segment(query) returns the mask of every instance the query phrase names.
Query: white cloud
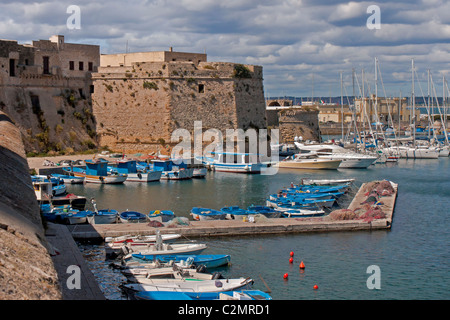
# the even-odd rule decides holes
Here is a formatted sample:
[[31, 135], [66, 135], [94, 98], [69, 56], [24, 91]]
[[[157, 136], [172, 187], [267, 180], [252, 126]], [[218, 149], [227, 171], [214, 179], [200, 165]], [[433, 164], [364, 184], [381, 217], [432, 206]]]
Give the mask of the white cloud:
[[[264, 86], [270, 94], [304, 95], [309, 96], [311, 92], [311, 78], [314, 73], [316, 94], [328, 95], [331, 87], [335, 94], [341, 94], [338, 82], [340, 70], [344, 72], [344, 78], [349, 81], [353, 67], [360, 73], [363, 67], [369, 76], [373, 69], [373, 58], [378, 57], [381, 65], [386, 86], [397, 92], [409, 71], [411, 58], [415, 59], [417, 68], [428, 69], [444, 75], [450, 68], [450, 2], [438, 0], [394, 1], [380, 0], [375, 3], [364, 1], [300, 0], [149, 0], [94, 2], [87, 0], [76, 0], [81, 9], [81, 30], [67, 30], [65, 25], [68, 17], [66, 9], [73, 1], [2, 0], [0, 4], [0, 32], [2, 38], [15, 39], [21, 42], [48, 38], [54, 34], [64, 34], [68, 42], [84, 42], [101, 44], [103, 53], [124, 52], [127, 40], [131, 51], [165, 50], [171, 46], [178, 51], [202, 52], [206, 49], [208, 60], [238, 62], [262, 65], [264, 69]], [[365, 10], [372, 4], [378, 4], [381, 10], [381, 30], [368, 30], [365, 25], [368, 15]]]

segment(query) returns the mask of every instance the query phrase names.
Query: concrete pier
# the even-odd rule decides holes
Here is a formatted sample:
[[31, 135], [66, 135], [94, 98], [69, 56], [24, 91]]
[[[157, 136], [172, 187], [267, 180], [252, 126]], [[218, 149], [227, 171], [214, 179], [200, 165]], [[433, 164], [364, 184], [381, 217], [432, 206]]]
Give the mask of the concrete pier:
[[[245, 222], [239, 219], [229, 220], [190, 221], [188, 226], [182, 226], [173, 228], [163, 227], [157, 228], [151, 227], [146, 223], [124, 223], [101, 225], [76, 225], [68, 227], [74, 239], [79, 240], [101, 240], [107, 237], [115, 237], [125, 235], [153, 235], [158, 229], [163, 234], [176, 233], [189, 238], [223, 236], [274, 234], [279, 234], [309, 232], [327, 232], [340, 231], [375, 230], [390, 229], [391, 227], [397, 192], [397, 186], [395, 185], [394, 194], [382, 198], [383, 203], [380, 207], [387, 218], [381, 219], [376, 219], [368, 222], [359, 219], [349, 220], [332, 220], [329, 216], [310, 218], [282, 218], [262, 219], [256, 222]], [[352, 210], [356, 209], [365, 200], [368, 186], [376, 182], [370, 182], [362, 185], [348, 208]]]

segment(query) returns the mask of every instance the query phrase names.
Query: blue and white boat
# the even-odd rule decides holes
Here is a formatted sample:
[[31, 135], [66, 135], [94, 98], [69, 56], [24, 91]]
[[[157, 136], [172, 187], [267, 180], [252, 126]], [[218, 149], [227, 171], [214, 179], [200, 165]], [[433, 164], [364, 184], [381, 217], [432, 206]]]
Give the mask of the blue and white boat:
[[126, 211], [119, 214], [120, 221], [123, 223], [140, 223], [145, 222], [147, 221], [147, 217], [146, 215], [139, 212], [133, 211]]
[[85, 210], [83, 211], [70, 211], [66, 214], [65, 218], [66, 222], [67, 223], [71, 225], [76, 224], [82, 224], [87, 223], [88, 217], [90, 217], [94, 215], [94, 211]]
[[187, 254], [171, 255], [165, 255], [151, 254], [147, 255], [139, 254], [132, 254], [132, 259], [136, 260], [143, 263], [148, 262], [155, 261], [159, 261], [163, 263], [168, 263], [172, 261], [176, 263], [180, 263], [183, 262], [188, 265], [192, 264], [192, 265], [197, 267], [203, 265], [208, 269], [220, 267], [224, 266], [229, 265], [231, 259], [230, 255], [222, 254], [214, 254], [204, 255], [200, 254], [192, 255]]
[[244, 216], [248, 216], [248, 211], [239, 207], [240, 206], [227, 206], [229, 207], [225, 207], [221, 208], [221, 212], [225, 213], [226, 214], [226, 218], [231, 220], [234, 219], [238, 219], [242, 220]]
[[153, 159], [151, 161], [153, 170], [157, 171], [161, 171], [161, 180], [184, 180], [193, 178], [193, 174], [194, 168], [188, 168], [184, 162], [175, 163], [172, 159]]
[[312, 210], [314, 209], [287, 209], [289, 210], [280, 211], [281, 214], [282, 212], [282, 217], [287, 218], [297, 218], [314, 217], [323, 216], [326, 212], [320, 209]]
[[86, 182], [90, 183], [105, 184], [119, 184], [124, 182], [128, 178], [127, 174], [120, 174], [108, 173], [108, 161], [104, 159], [100, 158], [95, 160], [85, 160], [86, 169], [76, 167], [72, 167], [64, 169], [69, 175], [73, 175], [76, 177], [84, 177]]
[[174, 212], [169, 210], [153, 210], [149, 212], [148, 216], [149, 220], [153, 221], [166, 222], [167, 222], [173, 219], [175, 216]]
[[213, 160], [208, 160], [208, 156], [203, 158], [204, 164], [209, 167], [213, 170], [219, 172], [251, 173], [261, 173], [262, 168], [267, 168], [268, 164], [260, 162], [258, 154], [250, 153], [219, 152], [211, 152], [210, 154], [214, 157]]
[[236, 291], [212, 292], [190, 292], [188, 291], [184, 292], [162, 291], [144, 291], [135, 293], [135, 298], [138, 300], [272, 300], [272, 297], [268, 294], [262, 291], [258, 290], [238, 290]]
[[84, 183], [85, 178], [83, 177], [77, 177], [68, 175], [52, 173], [51, 176], [57, 178], [62, 179], [64, 182], [64, 184], [80, 184]]
[[256, 214], [260, 214], [263, 215], [268, 218], [277, 218], [281, 217], [281, 212], [274, 209], [274, 208], [266, 206], [265, 206], [252, 205], [247, 208], [248, 213], [252, 215]]
[[227, 214], [221, 211], [216, 210], [208, 208], [197, 207], [193, 207], [191, 210], [190, 214], [193, 218], [195, 220], [222, 220], [226, 219]]
[[122, 174], [126, 174], [128, 176], [126, 181], [137, 182], [147, 182], [160, 181], [162, 172], [158, 171], [150, 170], [150, 168], [146, 168], [139, 166], [135, 160], [123, 160], [117, 162], [117, 167], [108, 167], [111, 172]]
[[49, 182], [51, 183], [52, 193], [53, 196], [60, 196], [66, 194], [67, 190], [63, 180], [55, 177], [42, 175], [32, 175], [31, 178], [32, 179], [32, 183], [45, 182]]
[[111, 209], [104, 209], [100, 210], [96, 210], [92, 216], [88, 217], [88, 222], [92, 224], [111, 224], [116, 223], [119, 216], [119, 212], [117, 210]]

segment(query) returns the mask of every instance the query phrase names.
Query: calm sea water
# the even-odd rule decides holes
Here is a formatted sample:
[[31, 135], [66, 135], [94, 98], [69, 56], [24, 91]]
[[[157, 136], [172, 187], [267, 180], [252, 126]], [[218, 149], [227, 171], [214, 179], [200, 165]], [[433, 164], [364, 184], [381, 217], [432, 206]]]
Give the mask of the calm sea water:
[[[146, 213], [151, 210], [172, 209], [177, 216], [189, 217], [189, 210], [195, 206], [209, 207], [219, 209], [224, 206], [237, 205], [244, 207], [254, 204], [264, 204], [266, 197], [292, 182], [297, 183], [303, 178], [356, 178], [356, 187], [367, 181], [387, 179], [399, 184], [399, 191], [391, 230], [376, 231], [340, 232], [209, 238], [196, 239], [209, 245], [204, 254], [230, 254], [232, 266], [219, 270], [227, 277], [250, 277], [255, 280], [254, 288], [266, 291], [270, 289], [273, 299], [293, 300], [308, 299], [326, 300], [335, 299], [341, 300], [418, 299], [449, 299], [450, 279], [448, 272], [450, 265], [449, 232], [450, 192], [450, 158], [440, 158], [436, 160], [400, 160], [398, 164], [378, 164], [365, 169], [341, 169], [334, 171], [316, 171], [281, 169], [275, 176], [248, 175], [209, 172], [205, 180], [163, 181], [149, 184], [127, 183], [120, 185], [99, 185], [69, 186], [69, 192], [96, 198], [98, 208], [130, 209]], [[123, 299], [117, 287], [124, 279], [119, 272], [108, 267], [109, 262], [105, 260], [102, 245], [79, 244], [107, 299]], [[381, 289], [368, 289], [367, 280], [371, 274], [366, 272], [370, 265], [379, 266], [381, 274]], [[289, 264], [289, 254], [294, 251], [294, 264]], [[298, 266], [302, 260], [307, 268], [302, 272]], [[286, 272], [289, 276], [288, 281], [282, 278]], [[318, 290], [313, 289], [314, 284], [318, 286]]]

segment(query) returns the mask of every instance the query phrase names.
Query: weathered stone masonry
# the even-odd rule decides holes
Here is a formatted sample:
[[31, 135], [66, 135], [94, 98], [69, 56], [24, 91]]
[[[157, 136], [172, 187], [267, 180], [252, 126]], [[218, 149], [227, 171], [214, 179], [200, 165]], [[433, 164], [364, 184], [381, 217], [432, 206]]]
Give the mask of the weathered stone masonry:
[[[97, 129], [100, 145], [123, 151], [161, 151], [170, 142], [172, 133], [177, 127], [193, 131], [195, 121], [202, 121], [203, 129], [215, 128], [220, 130], [231, 129], [266, 128], [265, 107], [262, 78], [262, 67], [220, 62], [206, 62], [206, 55], [165, 52], [169, 55], [160, 61], [132, 62], [128, 65], [118, 66], [101, 66], [98, 73], [93, 74], [94, 87], [93, 100], [93, 109], [97, 122]], [[116, 54], [115, 64], [132, 59], [124, 55], [118, 59]], [[235, 68], [243, 68], [248, 72], [241, 76], [235, 72]], [[139, 59], [155, 59], [153, 55], [148, 57], [140, 55]], [[171, 58], [178, 53], [177, 58]], [[115, 63], [110, 61], [104, 63]]]

